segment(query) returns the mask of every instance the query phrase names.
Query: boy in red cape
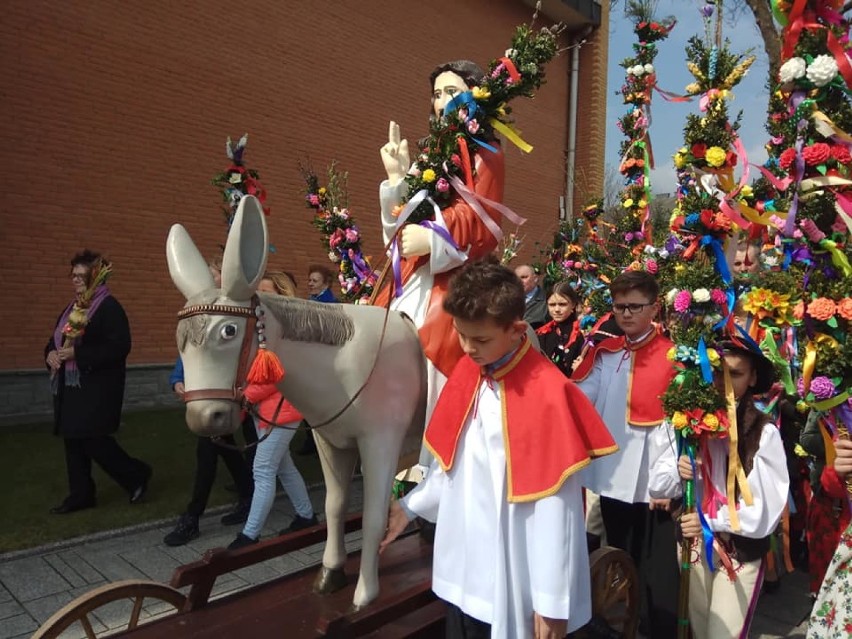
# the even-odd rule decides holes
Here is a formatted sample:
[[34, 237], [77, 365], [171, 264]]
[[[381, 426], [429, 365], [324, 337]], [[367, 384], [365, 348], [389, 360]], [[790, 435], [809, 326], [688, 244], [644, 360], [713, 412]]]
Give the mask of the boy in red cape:
[[606, 339], [597, 344], [574, 371], [573, 378], [603, 418], [620, 450], [582, 474], [583, 486], [600, 495], [600, 508], [608, 544], [629, 552], [639, 572], [642, 602], [641, 615], [648, 636], [663, 639], [676, 636], [678, 571], [675, 551], [675, 526], [670, 514], [670, 500], [652, 500], [648, 491], [650, 466], [655, 454], [650, 435], [665, 418], [661, 398], [676, 373], [666, 354], [674, 344], [659, 332], [653, 322], [659, 311], [659, 287], [653, 276], [646, 272], [629, 270], [616, 277], [610, 285], [613, 315], [623, 335]]
[[457, 364], [439, 398], [425, 435], [426, 445], [437, 459], [424, 481], [399, 502], [392, 502], [384, 547], [398, 536], [415, 515], [436, 523], [432, 588], [448, 604], [447, 637], [561, 637], [583, 626], [591, 618], [591, 600], [581, 488], [576, 472], [590, 463], [591, 458], [615, 452], [616, 445], [589, 401], [556, 367], [526, 340], [525, 301], [522, 285], [513, 272], [491, 259], [466, 265], [453, 280], [442, 307], [451, 315], [465, 356]]

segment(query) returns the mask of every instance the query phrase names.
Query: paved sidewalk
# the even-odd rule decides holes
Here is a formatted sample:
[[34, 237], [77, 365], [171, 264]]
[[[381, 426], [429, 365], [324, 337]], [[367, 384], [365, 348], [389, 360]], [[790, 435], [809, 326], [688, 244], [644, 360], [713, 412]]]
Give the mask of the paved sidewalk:
[[[102, 536], [0, 556], [0, 639], [26, 639], [49, 617], [74, 598], [108, 582], [130, 579], [146, 579], [167, 583], [178, 566], [200, 559], [207, 549], [228, 545], [240, 530], [240, 526], [226, 527], [219, 524], [219, 516], [228, 509], [220, 508], [201, 519], [201, 537], [186, 546], [171, 548], [162, 543], [163, 536], [173, 528], [174, 521], [160, 522], [114, 536]], [[754, 639], [774, 639], [780, 637], [805, 638], [807, 624], [803, 622], [810, 610], [806, 575], [795, 573], [784, 577], [779, 592], [761, 597], [751, 635]], [[322, 555], [322, 543], [224, 576], [217, 581], [212, 596], [219, 597], [319, 563]], [[119, 602], [99, 612], [94, 629], [100, 635], [121, 628], [129, 617], [130, 603]], [[290, 523], [294, 514], [287, 497], [278, 497], [262, 535], [265, 539]], [[170, 613], [171, 607], [151, 601], [143, 610], [143, 619]], [[354, 482], [350, 511], [360, 511], [362, 500], [361, 481]], [[318, 486], [309, 491], [317, 513], [323, 511], [324, 487]], [[347, 546], [351, 551], [360, 547], [360, 531], [347, 536]], [[75, 632], [63, 634], [63, 639], [77, 639], [85, 636], [78, 624]]]
[[[177, 567], [200, 559], [208, 549], [227, 546], [242, 529], [241, 525], [224, 527], [218, 520], [231, 507], [220, 507], [205, 514], [200, 523], [201, 536], [183, 547], [169, 547], [163, 544], [163, 538], [174, 526], [176, 519], [143, 526], [116, 536], [104, 535], [0, 556], [0, 639], [27, 639], [48, 618], [73, 599], [106, 583], [130, 579], [152, 580], [167, 583]], [[264, 563], [242, 569], [218, 579], [212, 593], [214, 599], [320, 563], [324, 544], [318, 544]], [[131, 606], [129, 601], [114, 604], [98, 613], [93, 628], [99, 636], [126, 626]], [[261, 537], [272, 537], [289, 524], [295, 514], [287, 497], [279, 494]], [[174, 612], [169, 605], [146, 600], [142, 615], [143, 620]], [[360, 511], [362, 506], [361, 479], [355, 478], [350, 499], [350, 512]], [[317, 514], [324, 512], [325, 486], [319, 485], [309, 490]], [[347, 534], [347, 551], [359, 550], [361, 532]], [[82, 639], [86, 635], [77, 623], [72, 629], [62, 635], [62, 639]]]

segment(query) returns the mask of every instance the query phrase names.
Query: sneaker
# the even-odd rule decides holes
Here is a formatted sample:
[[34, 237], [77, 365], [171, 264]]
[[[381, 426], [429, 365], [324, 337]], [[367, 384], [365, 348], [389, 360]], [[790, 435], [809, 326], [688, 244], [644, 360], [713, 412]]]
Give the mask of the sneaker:
[[179, 519], [174, 529], [166, 535], [163, 541], [165, 545], [174, 547], [184, 545], [200, 536], [198, 522], [198, 518], [189, 514], [183, 514]]
[[230, 513], [223, 516], [220, 521], [225, 525], [233, 525], [245, 523], [249, 514], [251, 506], [251, 502], [239, 502]]
[[234, 540], [230, 543], [227, 548], [229, 550], [236, 550], [252, 545], [259, 543], [259, 539], [254, 539], [245, 535], [241, 531]]
[[315, 526], [319, 523], [315, 514], [309, 518], [304, 518], [297, 515], [295, 517], [289, 526], [278, 533], [282, 535], [290, 534], [309, 527]]

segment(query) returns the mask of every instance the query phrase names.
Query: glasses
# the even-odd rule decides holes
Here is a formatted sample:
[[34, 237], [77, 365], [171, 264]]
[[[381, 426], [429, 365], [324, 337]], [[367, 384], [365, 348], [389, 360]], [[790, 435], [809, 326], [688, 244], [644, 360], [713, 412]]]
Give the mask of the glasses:
[[632, 314], [636, 314], [642, 312], [646, 307], [653, 306], [654, 302], [650, 303], [639, 303], [617, 304], [612, 304], [612, 310], [616, 313], [624, 315], [628, 311]]
[[87, 275], [88, 274], [82, 273], [73, 273], [73, 271], [70, 275], [70, 279], [73, 280], [85, 280]]

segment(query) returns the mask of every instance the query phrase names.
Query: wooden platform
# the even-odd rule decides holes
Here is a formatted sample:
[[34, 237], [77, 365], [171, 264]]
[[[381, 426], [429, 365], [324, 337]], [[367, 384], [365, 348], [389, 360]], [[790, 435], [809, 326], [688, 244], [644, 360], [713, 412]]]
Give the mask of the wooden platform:
[[245, 639], [280, 637], [303, 639], [322, 637], [426, 637], [443, 636], [444, 604], [435, 597], [431, 590], [431, 546], [422, 543], [418, 535], [414, 534], [399, 540], [390, 546], [382, 556], [380, 564], [380, 597], [361, 612], [350, 613], [360, 555], [350, 555], [345, 566], [350, 585], [335, 594], [324, 596], [314, 594], [310, 588], [319, 568], [310, 568], [144, 625], [116, 636], [128, 639], [159, 639], [169, 637], [218, 639], [222, 637]]

